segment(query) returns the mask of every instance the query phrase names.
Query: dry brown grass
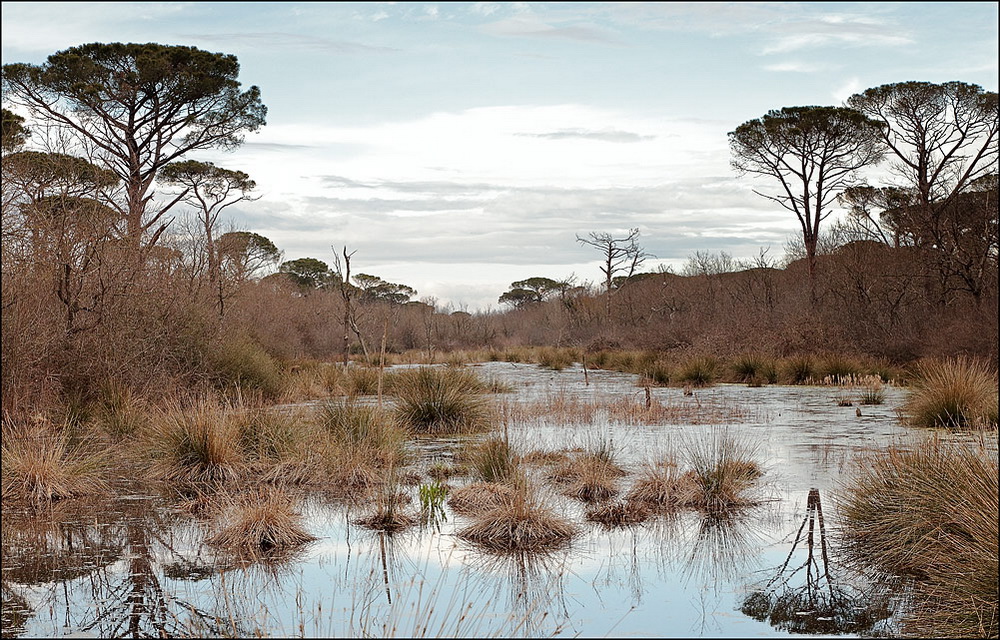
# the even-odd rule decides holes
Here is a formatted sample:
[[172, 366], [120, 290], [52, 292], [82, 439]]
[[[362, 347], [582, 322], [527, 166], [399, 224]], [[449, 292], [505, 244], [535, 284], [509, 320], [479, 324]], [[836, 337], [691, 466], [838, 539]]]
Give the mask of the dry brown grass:
[[914, 603], [904, 621], [905, 633], [921, 637], [996, 637], [998, 632], [998, 518], [998, 460], [995, 446], [943, 442], [935, 437], [908, 449], [896, 447], [860, 458], [856, 474], [837, 499], [845, 520], [844, 534], [851, 557], [865, 565], [916, 578]]
[[206, 539], [206, 543], [241, 553], [253, 555], [291, 549], [316, 539], [301, 526], [300, 517], [292, 508], [292, 501], [287, 495], [273, 490], [254, 490], [235, 498], [223, 498], [229, 503], [220, 510], [219, 521], [224, 524], [213, 535]]
[[697, 492], [692, 472], [683, 472], [672, 460], [664, 460], [646, 466], [625, 496], [626, 501], [643, 505], [653, 510], [670, 511], [687, 505], [695, 499]]
[[69, 443], [64, 431], [35, 425], [22, 426], [5, 417], [3, 421], [2, 452], [2, 499], [22, 499], [36, 505], [46, 504], [53, 501], [101, 492], [105, 486], [99, 475], [104, 465], [102, 457], [87, 451], [81, 446], [74, 446]]
[[564, 463], [549, 474], [548, 478], [556, 483], [564, 485], [563, 493], [568, 496], [589, 503], [607, 500], [617, 495], [616, 479], [625, 476], [627, 472], [615, 463], [613, 453], [608, 449], [588, 451]]
[[476, 516], [473, 523], [458, 532], [459, 537], [494, 551], [520, 551], [541, 550], [567, 544], [576, 532], [576, 528], [569, 522], [553, 513], [541, 503], [522, 476], [515, 484], [512, 499]]
[[609, 503], [589, 509], [586, 513], [585, 519], [608, 526], [627, 526], [642, 523], [649, 519], [651, 512], [644, 502], [630, 500], [623, 500]]
[[155, 478], [174, 481], [199, 482], [230, 481], [244, 477], [248, 469], [248, 461], [242, 446], [241, 424], [248, 416], [244, 407], [202, 396], [188, 406], [176, 401], [171, 403], [153, 419], [143, 436], [154, 462], [150, 472]]
[[739, 437], [723, 429], [687, 443], [683, 448], [687, 464], [691, 469], [695, 494], [686, 504], [711, 512], [719, 512], [757, 504], [755, 493], [757, 482], [764, 472], [762, 465], [757, 460], [757, 448], [755, 444]]
[[996, 428], [998, 419], [997, 371], [984, 362], [965, 358], [958, 358], [953, 360], [929, 361], [922, 364], [913, 392], [904, 405], [903, 410], [912, 425], [928, 427], [967, 428]]
[[454, 512], [461, 514], [471, 515], [494, 509], [508, 503], [513, 500], [514, 490], [507, 484], [496, 483], [476, 482], [451, 492], [448, 498], [448, 504]]

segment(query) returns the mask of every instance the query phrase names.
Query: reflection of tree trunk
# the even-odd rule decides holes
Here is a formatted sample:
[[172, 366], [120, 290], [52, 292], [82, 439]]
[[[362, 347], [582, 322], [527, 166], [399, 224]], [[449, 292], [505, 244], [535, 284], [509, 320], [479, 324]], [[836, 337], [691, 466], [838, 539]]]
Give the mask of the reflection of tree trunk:
[[383, 577], [387, 599], [388, 604], [392, 605], [387, 565], [385, 541], [385, 531], [379, 531], [378, 533], [380, 546], [380, 556], [382, 567]]
[[150, 623], [160, 637], [167, 637], [165, 616], [166, 606], [161, 586], [154, 570], [149, 549], [148, 531], [143, 525], [128, 525], [127, 530], [128, 547], [131, 556], [128, 579], [131, 584], [126, 600], [129, 621], [128, 628], [128, 635], [134, 638], [143, 637], [142, 624], [143, 615], [148, 615]]

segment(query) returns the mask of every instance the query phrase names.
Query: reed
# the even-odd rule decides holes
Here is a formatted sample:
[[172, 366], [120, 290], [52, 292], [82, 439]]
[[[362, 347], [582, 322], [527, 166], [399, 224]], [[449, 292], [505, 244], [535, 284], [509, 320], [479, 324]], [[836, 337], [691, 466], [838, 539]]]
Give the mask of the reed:
[[672, 458], [665, 458], [654, 463], [647, 464], [625, 496], [625, 501], [642, 505], [648, 509], [660, 511], [672, 511], [693, 502], [697, 495], [697, 489], [691, 472], [682, 472]]
[[514, 491], [508, 484], [477, 482], [450, 492], [448, 499], [448, 505], [457, 513], [468, 515], [480, 513], [502, 506], [513, 499]]
[[643, 502], [624, 500], [609, 503], [588, 509], [585, 516], [588, 521], [597, 522], [609, 527], [628, 526], [642, 523], [649, 519], [651, 511]]
[[490, 483], [496, 483], [503, 482], [509, 479], [516, 473], [518, 466], [516, 458], [513, 451], [505, 439], [493, 436], [487, 439], [477, 446], [469, 456], [470, 467], [475, 478], [483, 482]]

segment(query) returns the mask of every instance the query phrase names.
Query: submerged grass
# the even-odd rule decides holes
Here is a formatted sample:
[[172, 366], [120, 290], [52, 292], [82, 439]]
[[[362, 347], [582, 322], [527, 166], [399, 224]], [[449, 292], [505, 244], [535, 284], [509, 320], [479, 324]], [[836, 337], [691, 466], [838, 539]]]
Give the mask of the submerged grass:
[[979, 444], [947, 443], [933, 437], [910, 449], [896, 447], [861, 458], [854, 478], [843, 488], [838, 500], [845, 522], [843, 535], [852, 558], [866, 566], [872, 566], [893, 574], [915, 578], [915, 601], [903, 625], [908, 634], [926, 637], [996, 637], [998, 632], [998, 462], [995, 448]]

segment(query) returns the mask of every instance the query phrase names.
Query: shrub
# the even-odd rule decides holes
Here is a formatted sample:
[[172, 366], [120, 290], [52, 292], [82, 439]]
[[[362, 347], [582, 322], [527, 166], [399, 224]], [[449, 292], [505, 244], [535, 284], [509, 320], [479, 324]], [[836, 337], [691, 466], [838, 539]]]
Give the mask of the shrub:
[[421, 367], [407, 372], [407, 376], [398, 378], [392, 391], [398, 399], [396, 414], [401, 424], [419, 432], [441, 433], [478, 431], [488, 429], [491, 421], [489, 407], [481, 395], [464, 387], [463, 379], [457, 379], [447, 371], [430, 367]]
[[838, 495], [838, 503], [845, 520], [844, 535], [849, 555], [864, 566], [875, 567], [893, 574], [913, 576], [916, 580], [916, 597], [903, 626], [907, 634], [922, 637], [996, 637], [998, 609], [998, 466], [996, 449], [985, 446], [943, 442], [934, 437], [908, 450], [895, 447], [859, 459], [856, 474]]
[[917, 426], [955, 428], [988, 427], [996, 428], [998, 411], [996, 372], [980, 361], [959, 358], [948, 360], [927, 362], [922, 365], [913, 392], [904, 404], [903, 411], [908, 417], [910, 423]]

